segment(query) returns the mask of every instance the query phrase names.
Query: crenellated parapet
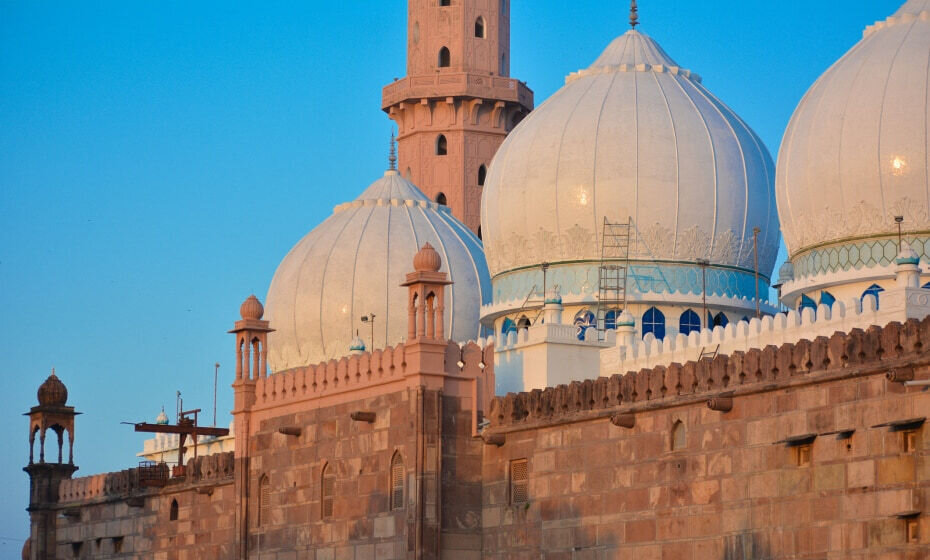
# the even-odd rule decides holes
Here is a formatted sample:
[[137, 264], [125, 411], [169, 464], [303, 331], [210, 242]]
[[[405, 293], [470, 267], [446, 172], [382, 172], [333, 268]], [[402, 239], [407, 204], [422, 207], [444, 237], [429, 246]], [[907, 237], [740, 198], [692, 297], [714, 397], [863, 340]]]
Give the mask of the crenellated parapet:
[[918, 288], [898, 288], [882, 294], [881, 303], [871, 294], [861, 298], [854, 298], [846, 302], [838, 301], [831, 306], [821, 304], [816, 310], [811, 308], [737, 322], [685, 334], [668, 335], [664, 340], [657, 340], [650, 332], [641, 339], [637, 336], [625, 337], [618, 334], [613, 348], [602, 351], [600, 358], [600, 374], [623, 373], [675, 362], [682, 363], [699, 358], [703, 352], [729, 354], [738, 351], [748, 352], [751, 348], [764, 348], [805, 339], [812, 340], [820, 336], [829, 336], [835, 332], [846, 332], [913, 318], [919, 319], [930, 315], [930, 290]]
[[885, 372], [893, 379], [900, 368], [910, 371], [930, 356], [930, 316], [921, 320], [911, 319], [903, 323], [893, 321], [882, 327], [855, 328], [849, 331], [778, 345], [768, 345], [681, 364], [676, 363], [528, 392], [512, 393], [492, 400], [489, 417], [492, 431], [594, 417], [615, 415], [620, 412], [681, 406], [721, 396], [730, 397], [746, 393], [772, 390], [823, 380], [827, 377], [842, 377]]
[[[324, 399], [331, 400], [354, 399], [360, 396], [385, 391], [392, 385], [405, 386], [408, 379], [425, 373], [409, 362], [410, 350], [418, 345], [401, 343], [395, 346], [346, 356], [314, 365], [294, 368], [259, 378], [256, 383], [256, 403], [253, 410], [269, 409], [286, 404]], [[475, 379], [493, 373], [493, 337], [470, 342], [460, 345], [450, 340], [445, 346], [444, 370], [435, 374], [465, 379]]]
[[[200, 484], [210, 482], [231, 482], [234, 471], [233, 451], [190, 459], [187, 463], [184, 478], [168, 479], [168, 464], [162, 463], [149, 467], [132, 468], [110, 473], [104, 473], [61, 481], [59, 488], [59, 504], [69, 504], [124, 498], [146, 491], [153, 486], [164, 486], [166, 482], [174, 486], [180, 484]], [[161, 484], [155, 485], [149, 484], [152, 480], [165, 481]]]

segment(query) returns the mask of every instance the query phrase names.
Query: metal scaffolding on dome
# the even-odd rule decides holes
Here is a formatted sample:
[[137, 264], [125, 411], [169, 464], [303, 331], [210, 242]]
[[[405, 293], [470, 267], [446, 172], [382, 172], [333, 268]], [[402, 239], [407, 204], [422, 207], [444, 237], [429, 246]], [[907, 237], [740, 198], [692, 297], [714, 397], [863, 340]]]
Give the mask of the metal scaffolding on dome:
[[[598, 340], [605, 340], [607, 331], [615, 327], [620, 314], [624, 309], [626, 304], [627, 279], [629, 264], [630, 241], [633, 230], [632, 216], [624, 223], [614, 223], [609, 221], [605, 215], [602, 230], [601, 259], [598, 271], [598, 298], [596, 318]], [[612, 326], [607, 320], [612, 317]]]

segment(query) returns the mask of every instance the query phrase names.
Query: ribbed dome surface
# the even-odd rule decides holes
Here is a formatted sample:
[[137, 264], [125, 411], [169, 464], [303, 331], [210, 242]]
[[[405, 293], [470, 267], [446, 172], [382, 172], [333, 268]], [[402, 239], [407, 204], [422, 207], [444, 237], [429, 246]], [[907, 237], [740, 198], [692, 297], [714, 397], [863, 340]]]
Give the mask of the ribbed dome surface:
[[779, 155], [776, 188], [781, 226], [791, 255], [817, 245], [896, 232], [895, 215], [904, 216], [904, 231], [926, 231], [930, 226], [930, 183], [928, 179], [928, 132], [930, 40], [930, 0], [912, 0], [901, 7], [894, 16], [866, 28], [863, 39], [819, 78], [802, 100], [788, 125]]
[[626, 222], [631, 215], [637, 228], [630, 257], [691, 263], [704, 257], [716, 264], [752, 267], [752, 228], [760, 227], [760, 270], [769, 276], [778, 249], [779, 235], [773, 190], [774, 164], [762, 141], [736, 114], [701, 85], [699, 77], [680, 67], [649, 37], [632, 29], [612, 42], [590, 68], [569, 75], [566, 85], [526, 118], [507, 138], [491, 164], [482, 202], [482, 228], [491, 275], [537, 264], [600, 259], [600, 232], [605, 215], [611, 222]]
[[269, 335], [269, 362], [272, 372], [346, 356], [358, 329], [364, 335], [371, 328], [361, 323], [360, 316], [374, 314], [374, 348], [400, 343], [407, 334], [407, 289], [400, 286], [408, 273], [413, 271], [413, 258], [426, 242], [435, 248], [441, 258], [442, 269], [454, 284], [446, 290], [445, 334], [454, 340], [465, 341], [479, 337], [479, 307], [490, 299], [490, 283], [481, 243], [471, 231], [451, 214], [448, 208], [431, 202], [412, 184], [394, 171], [390, 171], [370, 186], [354, 201], [337, 206], [333, 215], [309, 233], [291, 250], [278, 267], [267, 295], [265, 317], [275, 331]]
[[55, 374], [54, 370], [49, 377], [41, 384], [37, 392], [38, 403], [42, 406], [65, 406], [67, 401], [68, 393], [67, 388]]

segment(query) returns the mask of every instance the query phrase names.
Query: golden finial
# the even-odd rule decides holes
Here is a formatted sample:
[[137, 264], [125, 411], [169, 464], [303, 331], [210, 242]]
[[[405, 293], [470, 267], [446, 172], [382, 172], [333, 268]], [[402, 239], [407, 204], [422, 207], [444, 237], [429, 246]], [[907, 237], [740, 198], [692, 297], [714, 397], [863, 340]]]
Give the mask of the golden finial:
[[396, 145], [395, 136], [392, 130], [390, 142], [389, 161], [389, 170], [396, 170], [396, 164], [397, 160], [396, 151]]
[[631, 28], [634, 29], [639, 24], [638, 9], [636, 0], [631, 0], [630, 21]]

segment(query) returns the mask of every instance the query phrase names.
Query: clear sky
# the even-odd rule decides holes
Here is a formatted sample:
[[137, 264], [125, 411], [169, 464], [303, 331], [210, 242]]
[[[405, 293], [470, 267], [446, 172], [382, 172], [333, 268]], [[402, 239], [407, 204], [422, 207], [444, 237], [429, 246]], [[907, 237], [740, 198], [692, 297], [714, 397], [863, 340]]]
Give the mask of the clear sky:
[[[364, 0], [353, 2], [45, 2], [0, 0], [0, 306], [4, 346], [0, 382], [0, 558], [15, 558], [27, 533], [27, 421], [21, 414], [36, 403], [35, 391], [53, 366], [70, 390], [69, 402], [84, 414], [77, 418], [75, 457], [79, 476], [134, 466], [143, 438], [119, 422], [152, 420], [162, 405], [173, 412], [175, 391], [181, 389], [188, 407], [212, 408], [213, 363], [220, 362], [219, 425], [230, 422], [233, 339], [228, 334], [243, 299], [253, 292], [263, 300], [276, 266], [293, 244], [330, 214], [334, 205], [352, 199], [385, 169], [391, 124], [380, 108], [380, 87], [405, 74], [406, 1]], [[751, 124], [775, 156], [789, 117], [809, 85], [861, 37], [863, 27], [894, 12], [903, 0], [715, 0], [640, 0], [641, 31], [654, 37], [679, 64], [702, 75], [705, 85]], [[512, 75], [529, 83], [539, 104], [561, 86], [567, 73], [588, 66], [612, 39], [627, 29], [628, 3], [587, 0], [512, 1]]]

